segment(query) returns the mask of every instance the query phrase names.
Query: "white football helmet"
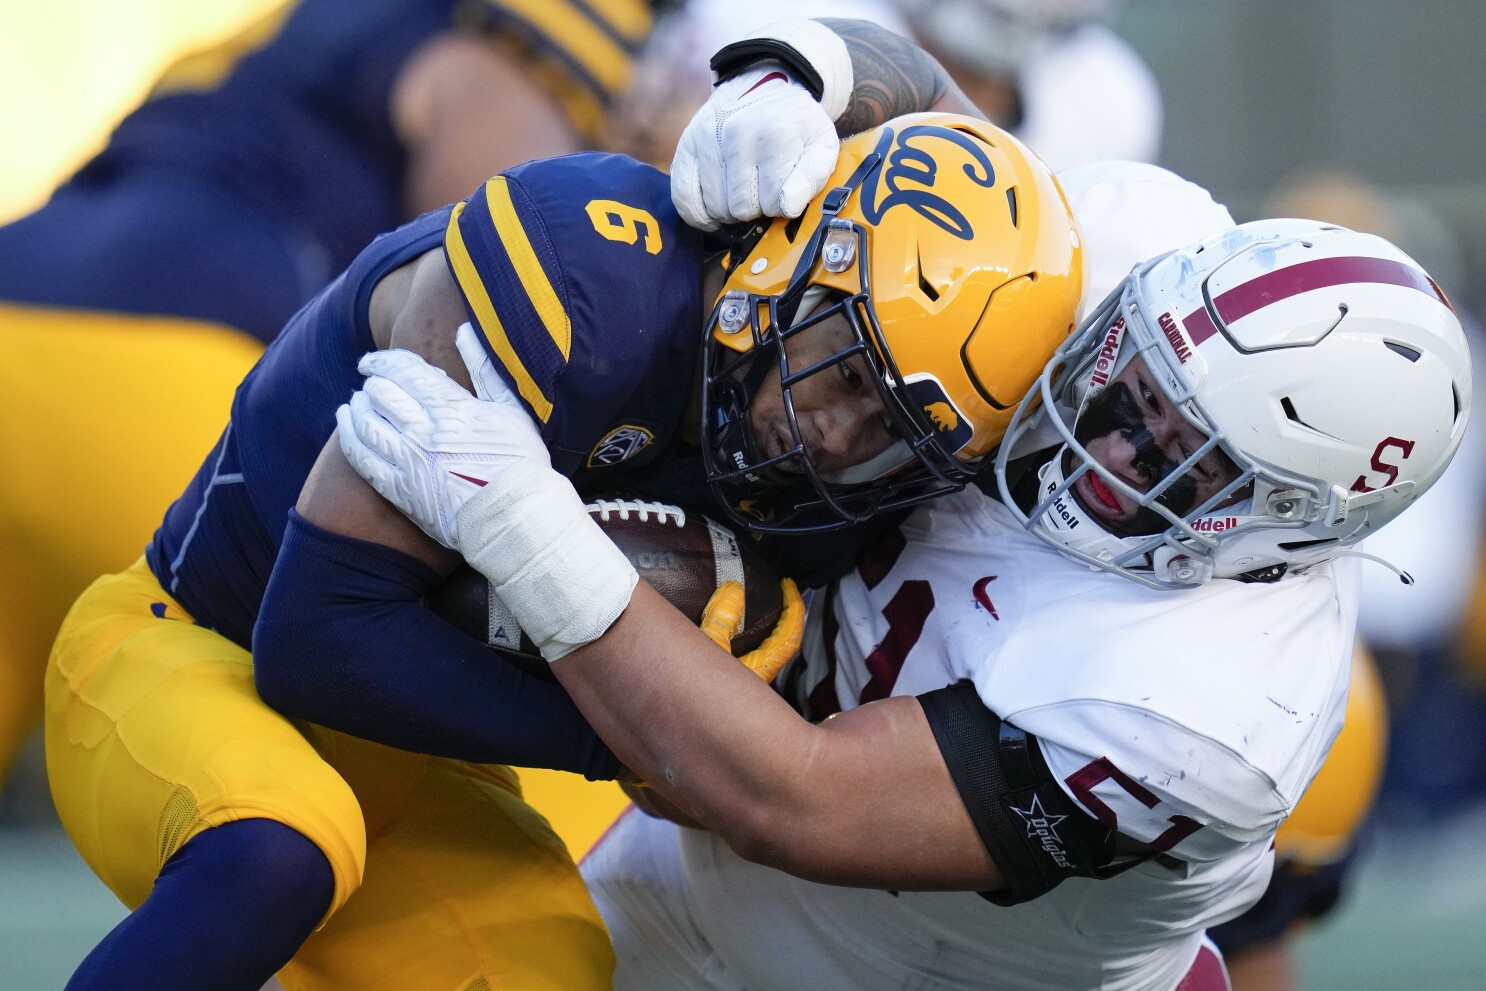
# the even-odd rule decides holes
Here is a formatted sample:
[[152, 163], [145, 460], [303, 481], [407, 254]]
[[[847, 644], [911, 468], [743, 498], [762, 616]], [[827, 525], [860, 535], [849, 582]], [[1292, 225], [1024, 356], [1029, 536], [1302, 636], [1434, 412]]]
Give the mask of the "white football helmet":
[[995, 78], [1012, 78], [1024, 64], [1084, 22], [1107, 18], [1113, 5], [1112, 0], [895, 0], [917, 36], [934, 48], [967, 67]]
[[[1075, 558], [1157, 588], [1183, 588], [1216, 577], [1273, 580], [1330, 559], [1394, 518], [1441, 475], [1462, 440], [1471, 401], [1470, 360], [1462, 326], [1442, 291], [1414, 261], [1382, 238], [1312, 221], [1274, 220], [1246, 224], [1139, 266], [1054, 356], [1016, 414], [994, 468], [1004, 501], [1031, 531]], [[1175, 410], [1202, 440], [1181, 447], [1179, 464], [1156, 451], [1140, 485], [1131, 484], [1089, 454], [1094, 438], [1120, 435], [1133, 450], [1142, 430], [1125, 428], [1109, 409], [1121, 400], [1111, 382], [1138, 356], [1163, 394], [1139, 397]], [[1084, 502], [1090, 492], [1137, 506], [1137, 525], [1113, 533]], [[1036, 492], [1017, 505], [1012, 467], [1029, 453], [1063, 444], [1038, 472]], [[1233, 478], [1219, 488], [1193, 486], [1203, 469], [1226, 456]], [[1212, 492], [1195, 505], [1193, 492]]]

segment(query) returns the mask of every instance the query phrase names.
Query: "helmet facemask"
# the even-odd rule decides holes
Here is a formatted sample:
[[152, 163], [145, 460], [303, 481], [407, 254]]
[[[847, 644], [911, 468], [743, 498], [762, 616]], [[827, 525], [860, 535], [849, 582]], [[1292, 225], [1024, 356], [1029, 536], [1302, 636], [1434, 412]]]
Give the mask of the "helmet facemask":
[[[1062, 550], [1097, 567], [1116, 572], [1153, 587], [1174, 588], [1200, 584], [1213, 576], [1213, 560], [1221, 542], [1249, 527], [1305, 524], [1300, 518], [1289, 524], [1268, 514], [1252, 515], [1255, 493], [1291, 492], [1306, 483], [1265, 470], [1236, 449], [1196, 401], [1204, 370], [1200, 357], [1184, 363], [1148, 314], [1138, 274], [1156, 262], [1142, 266], [1094, 312], [1052, 360], [1039, 383], [1042, 405], [1023, 403], [996, 464], [1003, 497], [1031, 530], [1053, 540]], [[1003, 468], [1031, 424], [1022, 420], [1036, 420], [1062, 440], [1062, 446], [1041, 469], [1036, 503], [1023, 514], [1012, 498]], [[1177, 460], [1158, 443], [1146, 423], [1145, 408], [1153, 403], [1180, 417], [1187, 427]], [[1097, 445], [1106, 451], [1114, 435], [1133, 450], [1125, 468], [1141, 485], [1133, 484], [1089, 449]], [[1115, 502], [1127, 512], [1111, 518]]]
[[[1054, 356], [1008, 429], [995, 469], [1007, 505], [1028, 530], [1074, 558], [1156, 588], [1184, 588], [1214, 577], [1272, 581], [1335, 558], [1394, 517], [1438, 478], [1460, 441], [1470, 399], [1469, 360], [1461, 327], [1440, 291], [1412, 261], [1379, 238], [1309, 221], [1279, 220], [1245, 225], [1138, 266]], [[1141, 380], [1171, 417], [1180, 414], [1179, 452], [1152, 453], [1117, 382], [1129, 382], [1136, 361]], [[1008, 469], [1015, 459], [1057, 447], [1040, 471], [1036, 494], [1017, 506]], [[1200, 464], [1219, 455], [1228, 463], [1221, 485], [1201, 487]], [[1111, 431], [1131, 446], [1112, 454]]]
[[[709, 321], [704, 359], [702, 445], [708, 478], [738, 523], [758, 532], [820, 532], [855, 524], [883, 511], [906, 507], [964, 487], [977, 466], [956, 460], [955, 434], [930, 419], [891, 357], [871, 299], [867, 233], [861, 225], [826, 212], [804, 252], [802, 268], [778, 297], [733, 290], [725, 293]], [[815, 375], [840, 374], [838, 365], [858, 359], [865, 364], [890, 426], [891, 442], [867, 461], [834, 470], [821, 467], [809, 450], [795, 412], [794, 388]], [[752, 401], [771, 369], [777, 369], [792, 443], [772, 456], [761, 450], [749, 417]], [[786, 343], [839, 316], [850, 331], [850, 338], [826, 356], [799, 368], [792, 361]], [[753, 345], [740, 353], [714, 343], [715, 330], [733, 333], [748, 329]], [[855, 279], [854, 293], [821, 285], [812, 278], [819, 268]], [[865, 177], [877, 163], [873, 156], [858, 171]], [[768, 506], [768, 518], [752, 515]]]
[[988, 123], [945, 113], [908, 116], [845, 140], [827, 192], [810, 203], [801, 219], [757, 225], [730, 257], [726, 282], [704, 330], [701, 442], [709, 484], [736, 521], [754, 531], [799, 533], [837, 529], [962, 488], [987, 464], [1016, 403], [1071, 327], [1081, 281], [1081, 245], [1065, 200], [1050, 172], [1013, 138]]

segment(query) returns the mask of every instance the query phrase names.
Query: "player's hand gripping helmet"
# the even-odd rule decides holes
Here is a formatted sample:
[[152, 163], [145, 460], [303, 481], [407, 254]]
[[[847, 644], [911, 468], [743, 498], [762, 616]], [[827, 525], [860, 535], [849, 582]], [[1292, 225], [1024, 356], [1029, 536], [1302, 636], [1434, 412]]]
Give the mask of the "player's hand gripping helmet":
[[[1414, 261], [1381, 238], [1311, 221], [1275, 220], [1250, 223], [1139, 266], [1053, 357], [1010, 428], [995, 469], [1003, 497], [1029, 530], [1078, 559], [1158, 588], [1184, 587], [1221, 576], [1272, 580], [1334, 557], [1396, 516], [1440, 477], [1463, 437], [1471, 396], [1468, 348], [1461, 325], [1443, 293]], [[1023, 454], [1061, 441], [1063, 445], [1043, 467], [1025, 515], [1013, 499], [1014, 465]], [[1161, 450], [1143, 424], [1178, 414], [1186, 440]], [[1096, 444], [1137, 452], [1118, 472], [1089, 453]], [[1129, 523], [1109, 524], [1115, 504], [1134, 507]]]
[[[702, 444], [709, 482], [740, 524], [763, 533], [829, 530], [960, 488], [983, 466], [1003, 434], [1012, 409], [1071, 328], [1082, 282], [1078, 234], [1061, 191], [1049, 171], [1016, 140], [983, 120], [933, 113], [906, 116], [843, 142], [835, 173], [801, 218], [757, 226], [752, 242], [738, 250], [707, 327], [704, 353]], [[891, 443], [871, 460], [846, 469], [826, 470], [815, 461], [795, 413], [794, 390], [813, 375], [841, 375], [847, 361], [866, 366], [890, 422]], [[769, 371], [777, 369], [790, 439], [774, 452], [761, 448], [749, 411]], [[790, 339], [840, 315], [851, 329], [845, 346], [803, 368], [790, 362]]]

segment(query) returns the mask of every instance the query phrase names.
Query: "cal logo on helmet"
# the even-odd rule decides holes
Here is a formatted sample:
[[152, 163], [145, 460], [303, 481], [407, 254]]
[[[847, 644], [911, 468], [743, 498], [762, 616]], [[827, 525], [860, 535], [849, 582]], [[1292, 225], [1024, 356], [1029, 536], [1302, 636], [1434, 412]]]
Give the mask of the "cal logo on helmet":
[[932, 426], [939, 434], [947, 449], [957, 451], [969, 443], [974, 434], [974, 427], [950, 399], [940, 382], [931, 375], [921, 375], [910, 379], [906, 387], [911, 405], [917, 407]]

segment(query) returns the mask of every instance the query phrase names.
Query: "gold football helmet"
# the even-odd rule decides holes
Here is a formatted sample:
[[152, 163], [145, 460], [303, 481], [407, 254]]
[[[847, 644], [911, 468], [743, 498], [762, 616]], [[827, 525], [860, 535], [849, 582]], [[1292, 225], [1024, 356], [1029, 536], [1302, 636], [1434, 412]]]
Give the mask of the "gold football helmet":
[[[705, 349], [703, 447], [710, 481], [739, 523], [755, 530], [783, 533], [831, 529], [961, 488], [976, 474], [1004, 434], [1012, 410], [1073, 326], [1082, 280], [1080, 237], [1064, 197], [1048, 168], [1013, 137], [989, 123], [957, 115], [928, 113], [902, 117], [843, 142], [835, 173], [801, 218], [758, 225], [733, 253], [727, 280], [709, 321]], [[892, 443], [875, 458], [847, 470], [823, 471], [813, 462], [793, 413], [790, 386], [858, 356], [869, 366], [891, 424]], [[794, 445], [771, 456], [762, 450], [749, 421], [749, 406], [769, 370], [778, 369]], [[792, 368], [784, 341], [837, 315], [845, 315], [855, 339], [828, 359]]]

